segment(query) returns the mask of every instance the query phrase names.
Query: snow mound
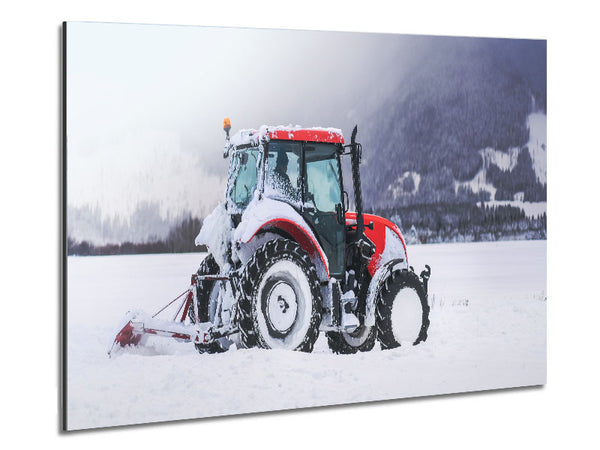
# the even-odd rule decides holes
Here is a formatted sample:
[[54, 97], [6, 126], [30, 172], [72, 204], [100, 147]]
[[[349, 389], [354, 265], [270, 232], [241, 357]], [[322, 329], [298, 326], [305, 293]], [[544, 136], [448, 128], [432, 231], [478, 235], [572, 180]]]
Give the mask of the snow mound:
[[227, 267], [228, 263], [227, 254], [228, 246], [231, 241], [233, 226], [231, 218], [226, 209], [225, 202], [221, 202], [203, 222], [202, 227], [195, 240], [195, 245], [206, 245], [209, 249], [222, 271]]

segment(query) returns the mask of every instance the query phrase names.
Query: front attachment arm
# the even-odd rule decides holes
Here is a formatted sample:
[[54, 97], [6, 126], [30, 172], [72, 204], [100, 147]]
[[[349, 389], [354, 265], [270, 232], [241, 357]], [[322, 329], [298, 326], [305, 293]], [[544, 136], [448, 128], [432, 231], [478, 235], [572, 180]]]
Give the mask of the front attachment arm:
[[[168, 303], [153, 315], [151, 316], [141, 311], [128, 312], [116, 337], [108, 353], [112, 357], [122, 348], [130, 346], [140, 346], [145, 344], [148, 336], [162, 336], [185, 342], [192, 342], [198, 344], [209, 344], [217, 338], [232, 332], [234, 330], [214, 329], [211, 322], [200, 323], [198, 319], [197, 290], [197, 281], [210, 280], [229, 280], [229, 277], [214, 275], [202, 275], [192, 274], [190, 287], [186, 291]], [[180, 298], [182, 298], [171, 320], [157, 319], [158, 315], [172, 305]], [[193, 308], [194, 323], [186, 323], [186, 319], [190, 316], [190, 308]]]

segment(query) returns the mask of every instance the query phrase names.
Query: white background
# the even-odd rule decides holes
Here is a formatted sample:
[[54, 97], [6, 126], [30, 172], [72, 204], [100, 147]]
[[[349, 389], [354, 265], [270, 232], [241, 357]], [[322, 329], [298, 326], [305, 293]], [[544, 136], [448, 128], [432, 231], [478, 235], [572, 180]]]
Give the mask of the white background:
[[[0, 410], [2, 414], [2, 445], [6, 448], [96, 448], [141, 446], [148, 448], [208, 447], [213, 446], [255, 448], [315, 448], [338, 445], [356, 448], [432, 448], [520, 448], [553, 444], [581, 448], [597, 445], [598, 369], [597, 321], [599, 316], [597, 288], [598, 246], [595, 236], [598, 184], [598, 55], [597, 16], [591, 3], [573, 1], [552, 7], [549, 2], [502, 1], [491, 4], [475, 1], [387, 3], [372, 0], [353, 5], [349, 2], [299, 1], [292, 7], [283, 7], [283, 2], [237, 1], [199, 3], [192, 1], [105, 1], [90, 3], [72, 1], [3, 3], [0, 9], [0, 117], [2, 217], [2, 322], [3, 356]], [[65, 434], [59, 434], [58, 385], [59, 255], [59, 38], [60, 22], [64, 20], [79, 20], [263, 27], [530, 38], [548, 38], [548, 173], [549, 181], [548, 236], [548, 386], [538, 388], [290, 412]]]

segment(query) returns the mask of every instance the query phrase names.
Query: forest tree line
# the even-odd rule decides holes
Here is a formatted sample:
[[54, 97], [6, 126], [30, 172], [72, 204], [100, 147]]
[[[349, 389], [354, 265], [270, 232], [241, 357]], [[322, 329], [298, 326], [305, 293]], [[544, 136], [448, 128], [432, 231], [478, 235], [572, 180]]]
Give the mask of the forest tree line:
[[509, 205], [490, 206], [482, 204], [463, 203], [459, 204], [412, 205], [408, 207], [375, 210], [374, 213], [389, 218], [400, 227], [409, 243], [469, 242], [478, 241], [491, 241], [511, 239], [546, 239], [546, 232], [547, 220], [546, 213], [531, 218], [520, 208]]
[[155, 238], [144, 242], [132, 242], [128, 241], [121, 243], [98, 245], [85, 240], [81, 241], [77, 241], [71, 237], [67, 238], [67, 255], [89, 256], [110, 255], [143, 254], [172, 253], [199, 252], [206, 252], [206, 246], [195, 246], [195, 238], [202, 227], [202, 220], [196, 217], [191, 216], [183, 219], [180, 223], [170, 228], [166, 238], [162, 239]]
[[[390, 219], [402, 229], [408, 244], [423, 243], [490, 241], [508, 239], [546, 239], [546, 212], [536, 217], [528, 217], [521, 208], [508, 205], [490, 206], [482, 204], [462, 203], [460, 204], [429, 204], [371, 210], [366, 211]], [[78, 241], [69, 237], [67, 241], [68, 255], [88, 256], [199, 252], [206, 252], [206, 246], [196, 246], [194, 241], [202, 225], [202, 219], [189, 217], [172, 227], [165, 239], [157, 239], [141, 243], [125, 242], [117, 244], [96, 245], [88, 241]]]

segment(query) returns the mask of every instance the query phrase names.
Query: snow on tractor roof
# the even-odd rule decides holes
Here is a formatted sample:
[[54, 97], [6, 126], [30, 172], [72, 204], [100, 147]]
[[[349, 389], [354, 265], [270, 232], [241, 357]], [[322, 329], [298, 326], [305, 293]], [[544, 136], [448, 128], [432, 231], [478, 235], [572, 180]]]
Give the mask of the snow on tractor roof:
[[263, 139], [272, 140], [286, 140], [316, 142], [327, 143], [336, 143], [343, 144], [344, 140], [343, 135], [341, 130], [336, 128], [327, 128], [317, 127], [305, 128], [298, 126], [270, 126], [262, 125], [259, 130], [251, 129], [244, 129], [239, 131], [231, 137], [231, 144], [236, 147], [242, 145], [258, 145]]

